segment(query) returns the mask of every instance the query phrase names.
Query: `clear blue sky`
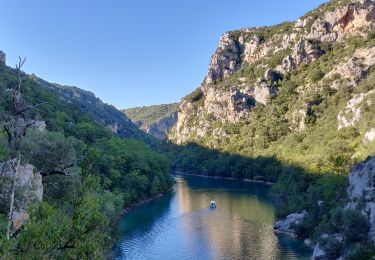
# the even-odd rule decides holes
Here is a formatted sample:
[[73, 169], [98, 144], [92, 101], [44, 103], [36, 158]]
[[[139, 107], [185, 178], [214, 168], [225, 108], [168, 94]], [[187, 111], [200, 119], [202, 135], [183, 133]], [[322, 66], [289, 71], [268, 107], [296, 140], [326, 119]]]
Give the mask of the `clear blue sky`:
[[175, 102], [199, 86], [206, 74], [210, 58], [216, 48], [220, 35], [226, 31], [247, 27], [276, 24], [288, 20], [293, 20], [326, 1], [322, 0], [270, 0], [266, 1], [250, 0], [227, 1], [221, 0], [95, 0], [0, 0], [1, 17], [0, 22], [0, 50], [6, 52], [8, 65], [15, 65], [18, 56], [26, 56], [28, 60], [24, 68], [26, 72], [35, 74], [49, 81], [69, 85], [74, 85], [93, 92], [104, 101], [120, 108]]

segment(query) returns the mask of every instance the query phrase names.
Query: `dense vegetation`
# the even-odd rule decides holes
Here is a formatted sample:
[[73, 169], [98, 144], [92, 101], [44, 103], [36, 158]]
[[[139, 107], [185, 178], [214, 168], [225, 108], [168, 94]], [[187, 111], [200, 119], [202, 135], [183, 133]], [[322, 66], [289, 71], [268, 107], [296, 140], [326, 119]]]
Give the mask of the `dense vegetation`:
[[[6, 258], [26, 258], [30, 259], [49, 258], [67, 259], [88, 258], [104, 258], [111, 243], [110, 228], [125, 208], [141, 200], [169, 190], [172, 182], [169, 176], [169, 162], [167, 158], [155, 152], [146, 144], [141, 141], [116, 137], [95, 119], [99, 117], [84, 109], [84, 104], [80, 103], [68, 102], [59, 90], [54, 90], [27, 76], [23, 82], [22, 93], [26, 104], [32, 105], [44, 102], [41, 106], [29, 112], [26, 117], [36, 120], [45, 120], [47, 127], [47, 131], [29, 129], [22, 142], [22, 163], [32, 163], [43, 176], [44, 195], [42, 203], [31, 208], [29, 222], [8, 241], [5, 236], [8, 206], [0, 208], [0, 255]], [[6, 90], [12, 87], [16, 80], [14, 70], [2, 65], [0, 69], [0, 119], [1, 125], [9, 119], [9, 114], [12, 113], [11, 98]], [[0, 156], [2, 161], [10, 159], [12, 152], [7, 145], [5, 135], [1, 133]], [[129, 137], [143, 134], [133, 129], [123, 129], [122, 136], [129, 130]], [[46, 174], [64, 170], [65, 175]], [[145, 136], [139, 139], [150, 140], [150, 137]]]

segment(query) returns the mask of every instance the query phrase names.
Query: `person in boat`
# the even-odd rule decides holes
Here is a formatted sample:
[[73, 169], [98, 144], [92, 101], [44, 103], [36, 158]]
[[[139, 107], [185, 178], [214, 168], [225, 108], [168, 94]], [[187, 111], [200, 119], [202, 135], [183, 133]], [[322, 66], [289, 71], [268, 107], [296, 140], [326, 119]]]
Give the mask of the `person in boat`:
[[212, 200], [210, 204], [210, 208], [216, 208], [216, 201]]

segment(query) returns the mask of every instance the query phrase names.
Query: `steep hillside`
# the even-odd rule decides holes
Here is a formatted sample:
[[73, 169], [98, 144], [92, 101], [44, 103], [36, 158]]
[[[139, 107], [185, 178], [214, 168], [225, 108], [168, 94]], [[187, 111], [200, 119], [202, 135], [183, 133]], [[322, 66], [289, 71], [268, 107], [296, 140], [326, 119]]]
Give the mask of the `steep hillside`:
[[78, 109], [91, 118], [97, 123], [102, 125], [109, 129], [115, 135], [125, 138], [133, 138], [142, 140], [151, 143], [156, 141], [151, 136], [147, 135], [140, 131], [136, 125], [119, 110], [114, 107], [114, 106], [104, 103], [91, 92], [83, 90], [77, 87], [71, 86], [66, 86], [48, 82], [33, 75], [29, 77], [40, 87], [46, 88], [55, 94], [63, 102]]
[[174, 126], [177, 121], [177, 113], [179, 109], [179, 105], [176, 103], [171, 104], [167, 104], [157, 105], [145, 107], [140, 107], [125, 109], [123, 111], [127, 117], [128, 117], [145, 132], [150, 134], [154, 136], [159, 139], [165, 139], [170, 129]]
[[[372, 188], [367, 187], [372, 180], [354, 185], [352, 176], [349, 183], [357, 189], [356, 195], [362, 203], [351, 203], [352, 193], [348, 189], [348, 175], [354, 165], [375, 154], [375, 5], [373, 0], [333, 0], [306, 14], [295, 22], [287, 22], [275, 26], [243, 29], [225, 33], [220, 39], [218, 48], [212, 57], [206, 77], [200, 87], [182, 99], [176, 125], [169, 134], [170, 141], [187, 149], [179, 151], [174, 167], [184, 171], [190, 171], [199, 174], [276, 182], [272, 189], [279, 217], [287, 219], [276, 224], [276, 230], [306, 240], [306, 244], [315, 245], [314, 259], [370, 259], [375, 253], [372, 233], [375, 227], [373, 208]], [[373, 159], [366, 167], [368, 175], [374, 174]], [[356, 176], [356, 167], [351, 175]], [[363, 196], [358, 194], [363, 187]]]
[[374, 152], [374, 94], [373, 85], [375, 57], [374, 23], [375, 13], [373, 1], [358, 1], [336, 0], [323, 5], [294, 22], [289, 22], [270, 27], [250, 28], [225, 33], [220, 39], [219, 46], [213, 56], [207, 74], [201, 86], [182, 100], [176, 126], [168, 138], [178, 144], [193, 142], [224, 151], [253, 157], [262, 156], [275, 156], [281, 160], [300, 165], [307, 169], [317, 171], [332, 169], [338, 161], [350, 161], [364, 158]]
[[127, 207], [168, 191], [172, 185], [170, 174], [169, 159], [151, 149], [161, 144], [158, 140], [140, 130], [123, 113], [112, 106], [105, 104], [91, 93], [75, 87], [69, 87], [49, 83], [37, 77], [6, 66], [5, 55], [0, 51], [0, 236], [0, 258], [9, 259], [37, 259], [41, 258], [54, 259], [90, 258], [105, 259], [112, 242], [110, 231], [112, 226]]

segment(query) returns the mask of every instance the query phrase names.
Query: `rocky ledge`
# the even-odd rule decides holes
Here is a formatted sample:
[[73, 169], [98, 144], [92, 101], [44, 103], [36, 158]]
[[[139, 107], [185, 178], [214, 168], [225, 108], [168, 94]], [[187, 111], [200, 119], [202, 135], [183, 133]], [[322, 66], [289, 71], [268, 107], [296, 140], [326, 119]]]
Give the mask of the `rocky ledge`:
[[294, 227], [301, 223], [304, 220], [308, 217], [308, 213], [306, 211], [302, 211], [302, 213], [294, 213], [287, 216], [286, 219], [280, 220], [275, 223], [274, 228], [274, 229], [276, 233], [288, 235], [295, 238], [297, 237], [297, 235], [294, 229]]

